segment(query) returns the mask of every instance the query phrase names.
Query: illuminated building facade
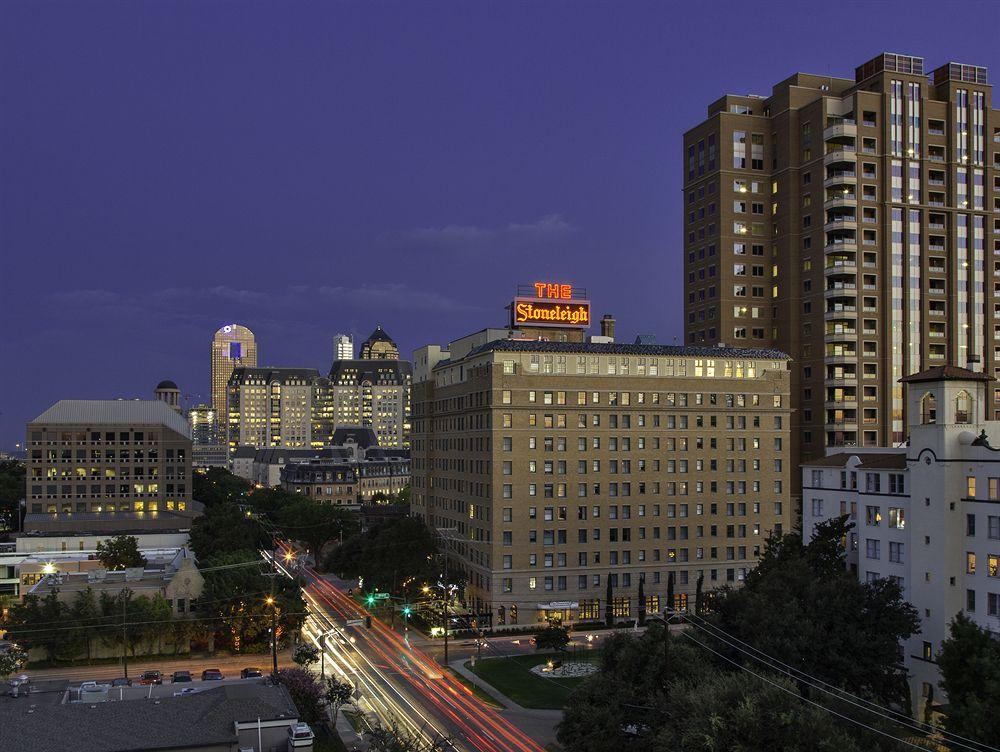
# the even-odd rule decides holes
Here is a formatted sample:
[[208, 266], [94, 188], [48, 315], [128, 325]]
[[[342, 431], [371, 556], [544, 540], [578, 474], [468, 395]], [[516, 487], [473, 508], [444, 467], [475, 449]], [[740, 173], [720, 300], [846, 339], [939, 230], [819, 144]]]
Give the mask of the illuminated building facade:
[[189, 527], [192, 515], [191, 441], [187, 421], [175, 410], [160, 400], [61, 400], [27, 425], [28, 464], [27, 473], [25, 530], [44, 533], [137, 531]]
[[222, 434], [226, 434], [228, 407], [228, 387], [230, 377], [236, 367], [257, 367], [257, 348], [254, 335], [248, 328], [239, 324], [227, 324], [219, 329], [214, 335], [211, 348], [212, 392], [212, 406], [219, 421], [219, 429]]
[[[923, 58], [885, 53], [857, 68], [853, 79], [797, 74], [777, 84], [769, 97], [727, 95], [708, 106], [708, 118], [684, 135], [685, 306], [687, 343], [778, 348], [793, 357], [792, 377], [794, 461], [823, 457], [827, 448], [894, 446], [905, 442], [905, 407], [900, 377], [946, 363], [993, 375], [1000, 364], [1000, 297], [993, 258], [1000, 250], [1000, 113], [993, 108], [986, 68], [949, 63], [926, 75]], [[1000, 404], [992, 394], [991, 416], [1000, 417]]]
[[382, 328], [379, 324], [369, 337], [361, 344], [359, 358], [365, 360], [399, 360], [399, 355], [398, 348], [394, 342]]
[[[428, 346], [413, 354], [420, 376], [414, 385], [411, 513], [446, 533], [453, 569], [469, 583], [464, 596], [470, 609], [490, 613], [493, 627], [604, 620], [608, 605], [616, 619], [635, 618], [641, 609], [657, 614], [665, 609], [669, 575], [675, 576], [675, 607], [686, 608], [702, 575], [705, 589], [741, 582], [762, 551], [768, 533], [791, 529], [790, 482], [795, 469], [789, 460], [789, 376], [787, 356], [775, 350], [615, 343], [610, 316], [600, 334], [586, 338], [578, 324], [565, 319], [564, 328], [528, 327], [483, 330], [444, 347]], [[641, 581], [645, 600], [637, 601]]]
[[317, 386], [320, 380], [319, 371], [306, 368], [262, 368], [237, 367], [230, 376], [228, 388], [228, 440], [230, 455], [234, 454], [237, 448], [247, 446], [257, 448], [280, 446], [294, 448], [307, 448], [313, 446], [313, 433]]
[[332, 417], [334, 427], [347, 426], [360, 426], [373, 429], [380, 445], [385, 448], [409, 448], [412, 367], [410, 362], [397, 359], [363, 359], [334, 361], [327, 382], [321, 389], [329, 391], [324, 403], [324, 414]]

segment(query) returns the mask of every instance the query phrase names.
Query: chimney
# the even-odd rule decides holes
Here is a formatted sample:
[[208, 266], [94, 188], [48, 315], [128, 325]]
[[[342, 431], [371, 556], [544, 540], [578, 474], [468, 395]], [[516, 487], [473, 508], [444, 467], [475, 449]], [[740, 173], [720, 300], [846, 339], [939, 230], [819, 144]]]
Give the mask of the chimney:
[[601, 337], [614, 338], [615, 320], [613, 316], [609, 314], [604, 314], [601, 319], [600, 324]]

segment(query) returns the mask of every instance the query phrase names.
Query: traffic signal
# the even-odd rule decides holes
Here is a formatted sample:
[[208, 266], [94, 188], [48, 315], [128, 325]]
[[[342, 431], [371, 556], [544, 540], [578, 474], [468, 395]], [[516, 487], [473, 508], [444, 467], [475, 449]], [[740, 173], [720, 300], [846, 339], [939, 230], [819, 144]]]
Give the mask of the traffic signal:
[[373, 606], [375, 602], [375, 598], [373, 594], [369, 594], [368, 596], [367, 594], [365, 601], [367, 606]]
[[405, 605], [402, 610], [402, 612], [405, 617], [409, 617], [411, 615], [412, 611], [410, 606], [409, 605]]
[[365, 617], [365, 624], [366, 628], [370, 629], [372, 625], [372, 619], [370, 615]]

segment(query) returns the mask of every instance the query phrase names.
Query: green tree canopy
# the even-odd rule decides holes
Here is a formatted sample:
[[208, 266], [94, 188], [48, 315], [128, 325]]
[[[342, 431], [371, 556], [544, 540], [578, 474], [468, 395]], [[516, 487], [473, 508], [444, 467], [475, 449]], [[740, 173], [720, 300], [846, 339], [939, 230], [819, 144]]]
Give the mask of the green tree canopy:
[[1000, 739], [1000, 640], [960, 612], [951, 623], [948, 638], [942, 643], [937, 662], [941, 672], [941, 686], [947, 694], [947, 702], [945, 728], [950, 732], [985, 743], [994, 744]]
[[[237, 651], [244, 651], [255, 646], [267, 645], [272, 619], [272, 609], [276, 606], [278, 610], [280, 631], [285, 634], [298, 631], [305, 619], [305, 604], [297, 585], [286, 577], [268, 576], [264, 573], [266, 566], [256, 551], [245, 550], [220, 554], [203, 562], [205, 585], [197, 604], [198, 611], [203, 617], [212, 618], [223, 642]], [[265, 602], [273, 595], [274, 605]]]
[[259, 522], [250, 518], [233, 504], [221, 504], [207, 509], [203, 515], [194, 520], [190, 536], [190, 544], [200, 563], [215, 556], [240, 551], [256, 551], [271, 544]]
[[305, 543], [319, 562], [322, 549], [330, 540], [339, 539], [342, 533], [345, 539], [353, 533], [357, 525], [355, 517], [349, 511], [327, 504], [319, 503], [297, 495], [293, 502], [282, 505], [272, 517], [275, 523], [287, 538]]
[[567, 628], [557, 625], [550, 625], [537, 633], [535, 637], [535, 644], [536, 650], [557, 651], [561, 652], [565, 650], [570, 640], [569, 632]]
[[135, 536], [119, 535], [103, 541], [99, 541], [97, 545], [97, 556], [104, 567], [109, 570], [116, 571], [136, 567], [144, 567], [147, 563], [145, 558], [138, 549], [138, 541]]
[[235, 503], [243, 503], [253, 487], [250, 482], [233, 474], [224, 468], [213, 467], [204, 472], [193, 472], [192, 497], [209, 507], [228, 502]]
[[[683, 635], [670, 635], [661, 623], [652, 623], [643, 635], [616, 634], [607, 639], [602, 654], [601, 671], [584, 682], [570, 697], [556, 735], [562, 747], [577, 752], [660, 752], [673, 749], [694, 752], [718, 752], [734, 750], [741, 752], [866, 752], [903, 750], [905, 746], [836, 718], [825, 709], [799, 700], [796, 686], [785, 678], [759, 671], [766, 681], [721, 660]], [[873, 727], [879, 725], [869, 718], [864, 721]]]
[[434, 561], [437, 545], [433, 534], [423, 521], [414, 517], [403, 517], [346, 539], [343, 545], [336, 548], [327, 561], [327, 568], [348, 577], [364, 576], [365, 588], [407, 596], [415, 595], [424, 583], [436, 576]]
[[26, 473], [25, 464], [18, 460], [6, 459], [0, 461], [0, 530], [15, 528], [18, 520], [20, 500], [25, 497], [26, 485]]
[[[917, 631], [919, 623], [915, 609], [903, 600], [899, 585], [884, 579], [862, 584], [844, 565], [843, 542], [851, 526], [845, 517], [819, 525], [813, 539], [805, 544], [798, 533], [770, 538], [758, 566], [748, 574], [743, 588], [723, 588], [712, 593], [710, 620], [732, 636], [822, 681], [887, 705], [906, 706], [908, 702], [906, 672], [899, 659], [899, 643]], [[744, 656], [733, 653], [741, 661]]]

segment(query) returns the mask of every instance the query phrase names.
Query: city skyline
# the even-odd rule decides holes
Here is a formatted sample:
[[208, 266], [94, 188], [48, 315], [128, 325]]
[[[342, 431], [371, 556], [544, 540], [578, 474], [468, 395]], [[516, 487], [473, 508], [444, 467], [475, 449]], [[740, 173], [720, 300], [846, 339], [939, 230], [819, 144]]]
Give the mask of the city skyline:
[[[784, 40], [782, 56], [755, 56], [734, 67], [729, 56], [702, 54], [698, 34], [676, 34], [701, 22], [717, 31], [719, 49], [740, 49], [744, 25], [724, 4], [695, 15], [640, 2], [629, 6], [574, 8], [573, 32], [564, 24], [566, 6], [472, 9], [460, 16], [437, 6], [415, 14], [400, 8], [374, 8], [361, 20], [347, 10], [306, 4], [285, 19], [297, 44], [270, 37], [268, 11], [248, 5], [241, 24], [208, 45], [228, 17], [224, 9], [153, 8], [79, 11], [24, 4], [4, 7], [4, 104], [23, 113], [3, 131], [0, 164], [17, 191], [5, 190], [5, 318], [0, 351], [16, 354], [24, 367], [5, 372], [0, 447], [11, 450], [29, 419], [57, 397], [148, 397], [154, 384], [167, 377], [199, 401], [211, 401], [204, 337], [226, 323], [239, 320], [257, 334], [265, 365], [327, 366], [331, 336], [344, 330], [363, 338], [379, 322], [395, 337], [404, 358], [425, 341], [446, 341], [462, 334], [466, 317], [502, 326], [504, 301], [526, 273], [510, 271], [511, 260], [535, 278], [564, 280], [591, 288], [595, 316], [610, 312], [618, 319], [620, 339], [653, 332], [661, 343], [682, 342], [683, 186], [681, 135], [704, 118], [706, 104], [726, 93], [769, 95], [773, 83], [799, 71], [850, 77], [852, 64], [888, 50], [925, 57], [929, 69], [953, 59], [1000, 70], [989, 24], [945, 17], [929, 28], [921, 14], [898, 14], [896, 5], [865, 6], [870, 22], [828, 54], [812, 35], [798, 35], [789, 4], [775, 4], [755, 15]], [[103, 367], [80, 369], [67, 395], [60, 363], [95, 358]], [[463, 43], [441, 47], [424, 25]], [[358, 47], [377, 26], [382, 43]], [[120, 58], [135, 60], [134, 73], [113, 66]], [[275, 132], [287, 132], [289, 144], [274, 147]], [[118, 30], [143, 27], [142, 41]], [[398, 131], [399, 118], [409, 118], [413, 132]], [[97, 346], [79, 331], [102, 333]]]

